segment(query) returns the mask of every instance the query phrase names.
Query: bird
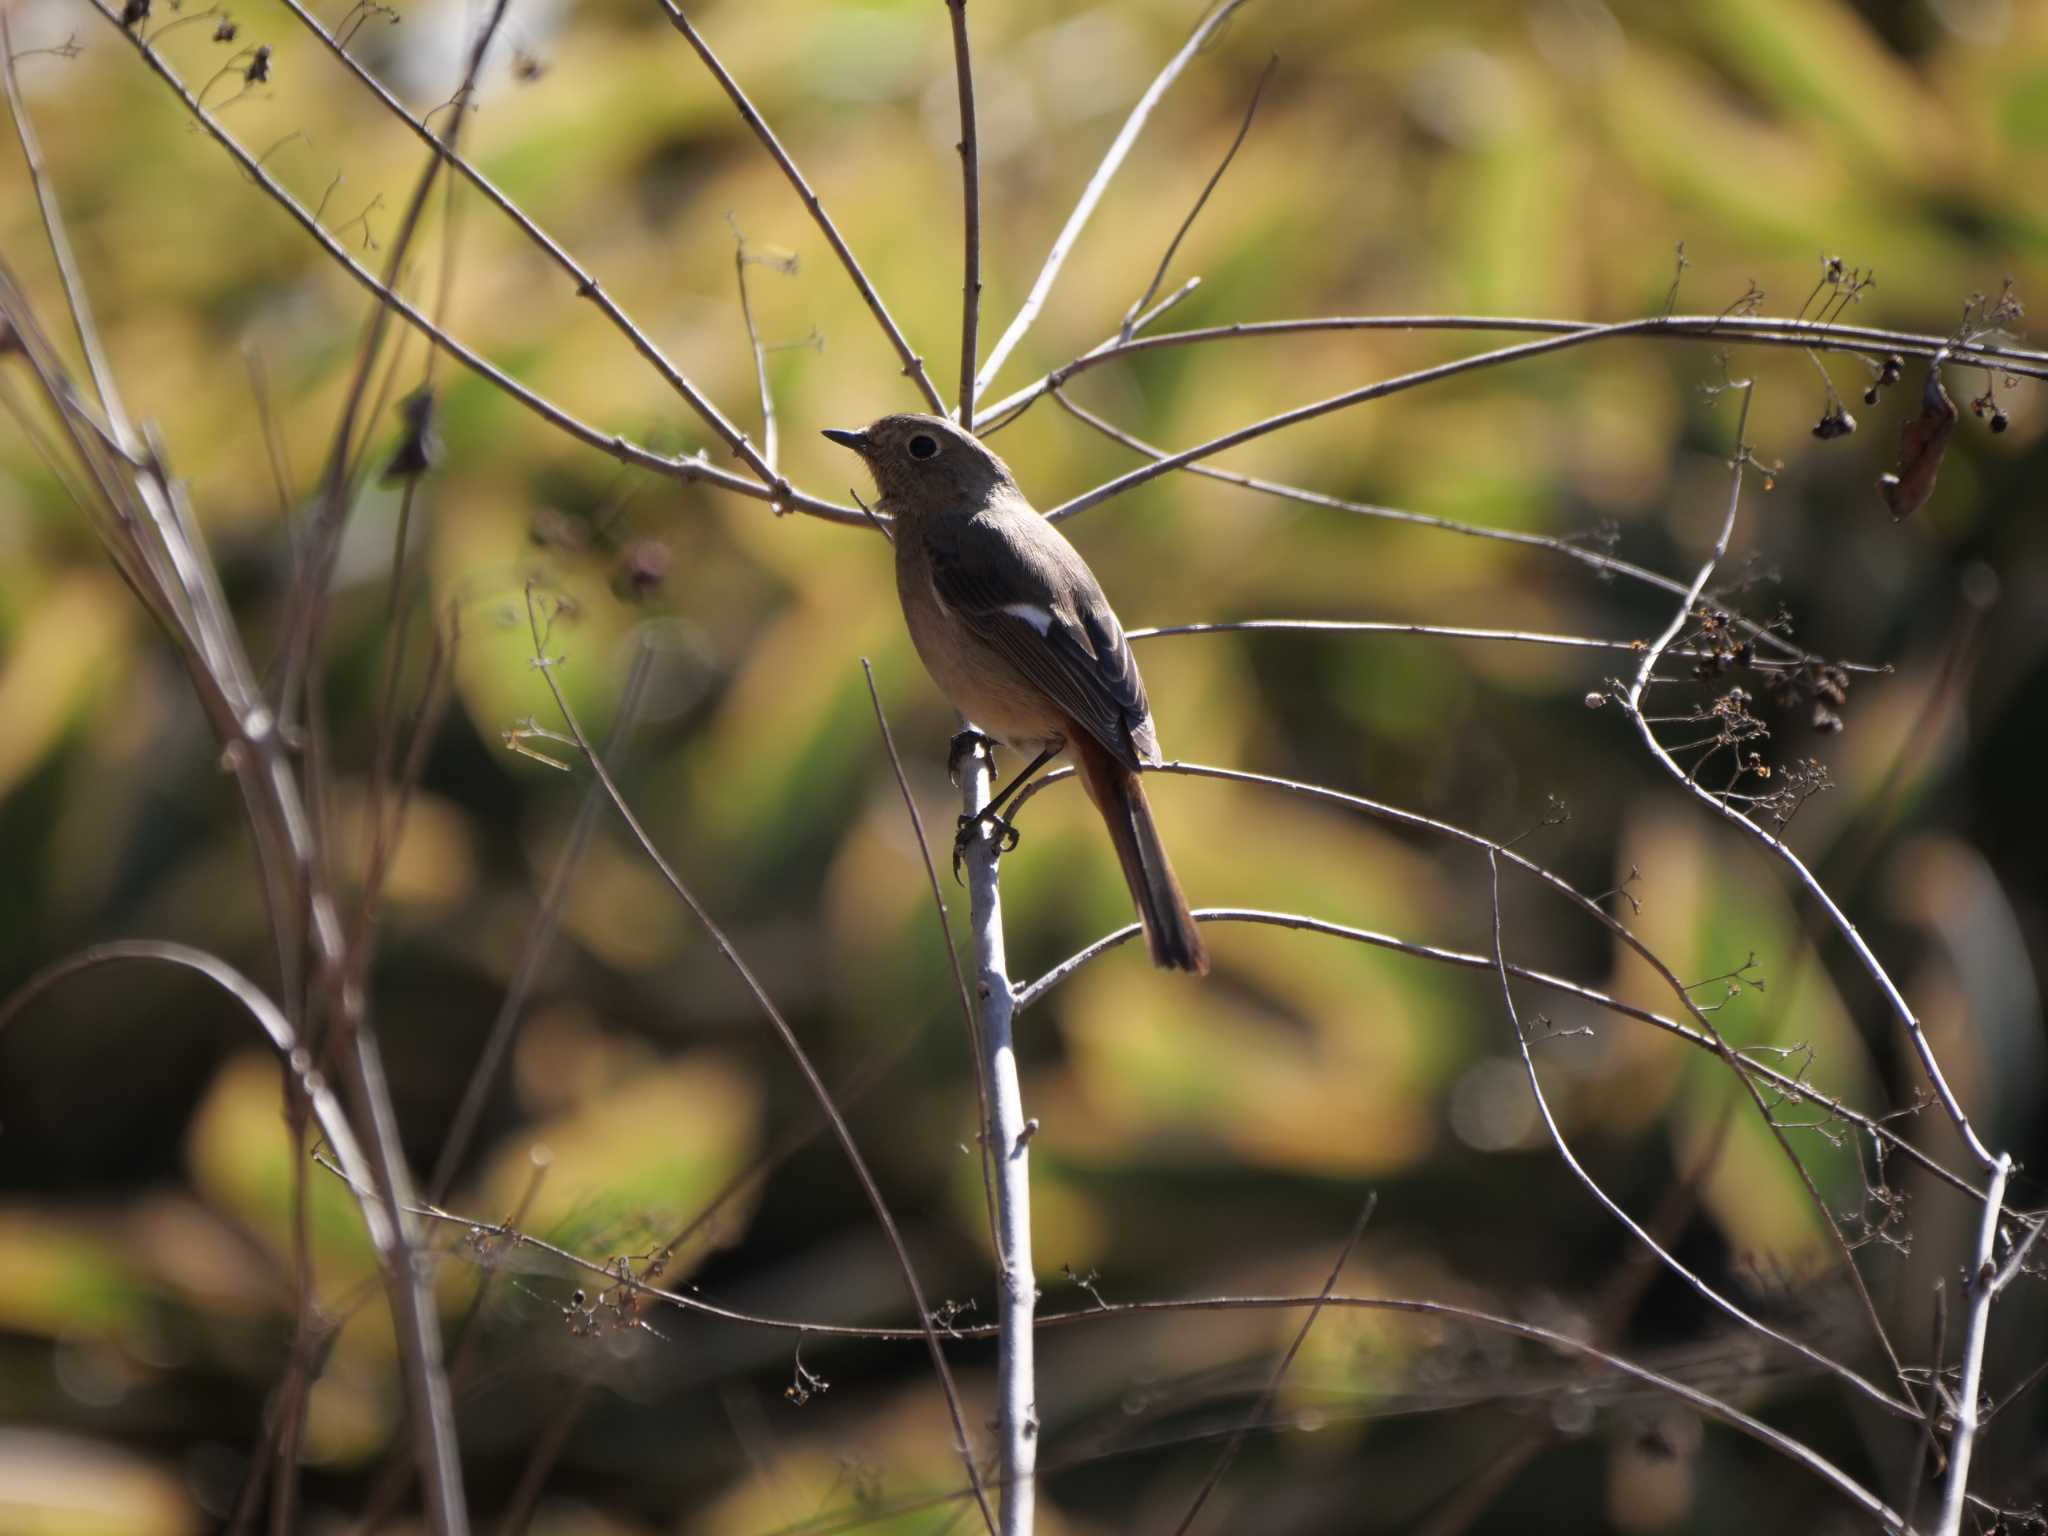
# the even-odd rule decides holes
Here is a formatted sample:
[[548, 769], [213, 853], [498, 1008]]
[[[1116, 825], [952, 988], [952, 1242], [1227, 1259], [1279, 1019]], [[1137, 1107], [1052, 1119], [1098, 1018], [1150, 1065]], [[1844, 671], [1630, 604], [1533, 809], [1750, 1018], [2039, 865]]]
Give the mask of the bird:
[[986, 736], [1036, 757], [975, 816], [962, 818], [962, 842], [987, 823], [1013, 847], [1015, 835], [999, 810], [1040, 767], [1064, 751], [1072, 755], [1083, 785], [1107, 827], [1156, 966], [1206, 975], [1209, 955], [1167, 855], [1140, 780], [1141, 770], [1162, 762], [1156, 726], [1130, 645], [1097, 579], [1079, 552], [1027, 499], [1004, 461], [967, 430], [942, 417], [909, 413], [884, 416], [862, 430], [826, 429], [822, 435], [859, 455], [875, 478], [879, 511], [891, 516], [898, 594], [912, 641], [928, 672], [956, 708]]

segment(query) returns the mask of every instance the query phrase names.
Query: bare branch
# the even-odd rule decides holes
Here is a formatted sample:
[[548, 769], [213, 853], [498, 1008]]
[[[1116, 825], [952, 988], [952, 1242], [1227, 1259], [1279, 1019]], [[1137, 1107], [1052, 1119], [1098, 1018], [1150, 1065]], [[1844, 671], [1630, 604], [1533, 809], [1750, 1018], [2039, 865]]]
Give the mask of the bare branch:
[[[1674, 594], [1683, 594], [1686, 585], [1660, 572], [1629, 562], [1569, 538], [1488, 527], [1427, 514], [1345, 499], [1204, 464], [1192, 463], [1182, 466], [1190, 473], [1270, 495], [1339, 511], [1488, 540], [1547, 550], [1612, 576], [1625, 577]], [[1060, 406], [1088, 426], [1158, 461], [1169, 457], [1167, 451], [1142, 440], [1076, 404], [1061, 388], [1051, 392]], [[1734, 621], [1756, 643], [1802, 662], [1818, 659], [1763, 624], [1734, 614]], [[1882, 672], [1890, 669], [1844, 661], [1846, 671]]]
[[[986, 1055], [977, 1012], [970, 996], [951, 931], [943, 889], [925, 830], [885, 713], [868, 658], [860, 658], [879, 730], [925, 867], [942, 940], [955, 983], [972, 1052], [979, 1125], [984, 1129], [991, 1123]], [[1001, 1254], [1001, 1240], [997, 1217], [989, 1138], [984, 1134], [978, 1138], [985, 1200], [993, 1252]]]
[[1181, 244], [1248, 136], [1264, 91], [1279, 62], [1275, 54], [1261, 73], [1239, 128], [1221, 161], [1206, 183], [1189, 212], [1171, 239], [1149, 284], [1127, 310], [1120, 325], [1117, 340], [1119, 344], [1130, 342], [1144, 312], [1158, 291]]
[[945, 403], [926, 372], [921, 358], [915, 354], [819, 198], [746, 94], [673, 0], [658, 0], [672, 26], [685, 38], [785, 175], [820, 228], [902, 362], [904, 375], [910, 378], [935, 413], [946, 415]]
[[1193, 59], [1245, 0], [1223, 0], [1199, 23], [1179, 52], [1169, 61], [1142, 96], [1116, 136], [1055, 241], [1023, 305], [992, 351], [973, 384], [977, 401], [1037, 317], [1070, 252], [1159, 101]]
[[[997, 868], [998, 833], [981, 822], [965, 853], [982, 1034], [990, 1112], [982, 1133], [993, 1161], [996, 1179], [999, 1266], [997, 1424], [999, 1471], [1002, 1488], [1002, 1536], [1028, 1536], [1033, 1529], [1039, 1424], [1036, 1391], [1034, 1318], [1037, 1298], [1030, 1211], [1029, 1141], [1036, 1124], [1025, 1119], [1013, 1036], [1016, 996], [1008, 971]], [[959, 776], [963, 819], [978, 814], [994, 792], [993, 751], [977, 747], [962, 758]]]
[[961, 130], [958, 148], [962, 161], [964, 253], [963, 298], [960, 379], [957, 418], [963, 429], [972, 431], [976, 396], [975, 372], [978, 350], [978, 325], [982, 290], [980, 169], [973, 71], [966, 11], [967, 0], [948, 0], [954, 49]]
[[[766, 349], [753, 313], [747, 275], [747, 267], [757, 260], [785, 274], [796, 272], [796, 259], [793, 255], [779, 261], [752, 257], [736, 221], [729, 212], [735, 239], [735, 271], [739, 302], [754, 364], [762, 414], [762, 459], [771, 481], [777, 478], [778, 434], [773, 392], [768, 378]], [[782, 511], [779, 504], [771, 502], [771, 511]]]
[[1186, 1536], [1209, 1497], [1229, 1470], [1250, 1431], [1265, 1418], [1285, 1376], [1332, 1293], [1343, 1268], [1361, 1240], [1377, 1204], [1377, 1194], [1369, 1194], [1319, 1293], [1319, 1304], [1310, 1310], [1282, 1358], [1278, 1361], [1251, 1413], [1226, 1445], [1215, 1466], [1196, 1493], [1174, 1536]]
[[1498, 855], [1490, 853], [1493, 961], [1500, 980], [1502, 996], [1537, 1108], [1558, 1154], [1579, 1183], [1645, 1247], [1700, 1298], [1763, 1337], [1794, 1352], [1900, 1418], [1919, 1419], [1918, 1405], [1892, 1396], [1855, 1371], [1794, 1338], [1769, 1326], [1722, 1294], [1682, 1262], [1615, 1201], [1577, 1159], [1553, 1115], [1529, 1046], [1528, 1035], [1514, 1002], [1500, 918]]
[[[525, 1006], [552, 948], [561, 912], [604, 801], [602, 787], [594, 782], [585, 796], [554, 865], [519, 949], [519, 963], [507, 988], [452, 1119], [427, 1186], [429, 1204], [444, 1200], [471, 1142], [489, 1096], [524, 1015]], [[654, 650], [642, 637], [620, 697], [606, 756], [615, 764], [628, 752], [653, 662]]]
[[688, 887], [645, 830], [589, 740], [554, 674], [556, 662], [547, 656], [536, 603], [530, 586], [527, 595], [529, 622], [535, 646], [535, 665], [578, 747], [616, 811], [673, 892], [682, 900], [750, 993], [796, 1065], [831, 1126], [884, 1231], [924, 1328], [924, 1335], [948, 1405], [960, 1455], [992, 1536], [997, 1527], [974, 1456], [956, 1383], [933, 1324], [914, 1265], [891, 1212], [839, 1108], [797, 1036], [725, 932]]
[[1970, 1151], [1989, 1170], [1998, 1162], [1980, 1139], [1941, 1068], [1919, 1020], [1881, 962], [1820, 881], [1783, 840], [1697, 782], [1673, 759], [1642, 712], [1641, 700], [1659, 660], [1693, 616], [1701, 595], [1727, 551], [1738, 514], [1748, 452], [1744, 431], [1753, 386], [1743, 382], [1743, 410], [1737, 433], [1738, 448], [1731, 462], [1728, 504], [1712, 552], [1699, 570], [1667, 627], [1644, 655], [1625, 698], [1626, 709], [1648, 752], [1686, 791], [1728, 821], [1752, 835], [1779, 858], [1847, 942], [1907, 1033], [1936, 1095]]
[[54, 194], [45, 177], [40, 145], [17, 82], [9, 16], [0, 12], [0, 79], [4, 79], [5, 93], [60, 280], [92, 381], [117, 444], [130, 453], [141, 446], [129, 421], [93, 318], [87, 291], [78, 270]]
[[779, 487], [771, 456], [757, 454], [742, 432], [728, 420], [603, 289], [597, 279], [538, 225], [490, 179], [412, 113], [350, 55], [342, 45], [299, 0], [283, 0], [288, 10], [392, 113], [459, 172], [518, 227], [524, 235], [576, 284], [576, 296], [590, 299], [663, 379], [737, 456], [747, 463], [773, 492]]
[[1990, 1188], [1982, 1211], [1975, 1256], [1966, 1278], [1970, 1304], [1967, 1316], [1960, 1376], [1953, 1408], [1954, 1429], [1950, 1440], [1948, 1464], [1934, 1536], [1960, 1536], [1975, 1442], [1981, 1423], [1982, 1372], [1992, 1304], [2002, 1288], [1996, 1260], [1996, 1246], [2006, 1186], [2012, 1167], [2009, 1155], [2000, 1154], [1992, 1164]]
[[[1510, 848], [1455, 825], [1331, 788], [1242, 771], [1169, 760], [1147, 771], [1262, 786], [1450, 839], [1513, 863], [1585, 911], [1649, 964], [1695, 1017], [1700, 1017], [1680, 982], [1629, 929], [1561, 877]], [[1740, 1057], [1740, 1070], [1788, 1095], [1811, 1102], [1885, 1144], [1969, 1198], [1982, 1200], [1984, 1193], [1885, 1124], [1804, 1081], [1748, 1057]], [[1574, 982], [1515, 968], [1515, 975], [1580, 997], [1605, 1010], [1649, 1024], [1701, 1048], [1722, 1053], [1703, 1023], [1699, 1029]], [[1017, 1010], [1027, 1009], [1078, 966], [1126, 940], [1137, 930], [1131, 927], [1106, 936], [1019, 989]], [[1464, 966], [1492, 966], [1483, 958], [1387, 938], [1384, 947]], [[1074, 775], [1065, 767], [1034, 781], [1012, 802], [1012, 816], [1039, 791]], [[1355, 937], [1363, 930], [1341, 929], [1336, 936]]]
[[0, 1030], [40, 995], [64, 980], [103, 965], [135, 961], [165, 964], [198, 973], [229, 994], [267, 1035], [306, 1098], [326, 1140], [332, 1146], [358, 1200], [371, 1241], [379, 1253], [389, 1256], [397, 1252], [396, 1225], [377, 1191], [377, 1182], [340, 1105], [302, 1047], [288, 1019], [274, 1001], [235, 967], [207, 952], [176, 942], [135, 940], [98, 944], [41, 969], [0, 1002]]
[[1522, 343], [1402, 374], [1270, 416], [1133, 470], [1053, 508], [1044, 515], [1054, 522], [1064, 520], [1169, 472], [1261, 437], [1321, 416], [1471, 372], [1506, 365], [1597, 341], [1653, 330], [1664, 323], [1659, 320], [1623, 322]]
[[[1641, 640], [1613, 639], [1543, 632], [1385, 621], [1293, 619], [1260, 619], [1146, 627], [1125, 631], [1129, 640], [1182, 636], [1246, 632], [1353, 633], [1428, 636], [1442, 638], [1510, 642], [1557, 648], [1625, 652], [1639, 655], [1645, 643]], [[1718, 653], [1694, 648], [1673, 648], [1665, 654], [1687, 658], [1708, 658]], [[1766, 669], [1794, 664], [1752, 663]]]
[[[1393, 1312], [1447, 1319], [1537, 1343], [1644, 1383], [1747, 1435], [1801, 1465], [1877, 1519], [1888, 1532], [1910, 1533], [1907, 1522], [1844, 1472], [1800, 1442], [1699, 1389], [1568, 1334], [1475, 1309], [1432, 1300], [1397, 1297], [1323, 1294], [1308, 1296], [1221, 1296], [1102, 1304], [1036, 1317], [1035, 1330], [1145, 1315], [1333, 1308]], [[758, 1328], [805, 1335], [911, 1342], [925, 1337], [926, 1329], [865, 1327], [747, 1314], [640, 1281], [629, 1281], [626, 1288], [690, 1312]], [[420, 1209], [415, 1215], [537, 1251], [595, 1275], [618, 1279], [608, 1267], [506, 1226], [434, 1209]], [[1001, 1325], [959, 1325], [950, 1331], [963, 1340], [996, 1337]], [[1479, 967], [1492, 969], [1493, 961], [1474, 956]], [[948, 1502], [959, 1495], [945, 1493], [934, 1502]]]
[[[686, 482], [699, 481], [752, 499], [797, 508], [830, 521], [862, 526], [867, 521], [857, 509], [824, 501], [781, 483], [769, 484], [714, 466], [698, 455], [670, 458], [591, 425], [510, 376], [436, 325], [414, 305], [368, 270], [219, 123], [197, 100], [157, 54], [131, 33], [120, 31], [206, 132], [219, 143], [260, 188], [283, 208], [352, 278], [445, 352], [569, 437], [628, 465], [647, 469]], [[88, 0], [102, 17], [119, 31], [119, 17], [101, 0]]]
[[[1551, 318], [1461, 315], [1331, 316], [1245, 321], [1143, 337], [1112, 336], [1094, 348], [989, 406], [982, 414], [985, 421], [1009, 416], [1076, 376], [1122, 358], [1165, 349], [1222, 341], [1332, 332], [1458, 332], [1578, 335], [1611, 329], [1607, 323]], [[1629, 323], [1638, 337], [1865, 353], [1880, 348], [1927, 359], [1950, 358], [2033, 378], [2048, 378], [2048, 352], [1987, 342], [1810, 320], [1726, 315], [1650, 316]], [[1133, 327], [1141, 331], [1158, 310]]]

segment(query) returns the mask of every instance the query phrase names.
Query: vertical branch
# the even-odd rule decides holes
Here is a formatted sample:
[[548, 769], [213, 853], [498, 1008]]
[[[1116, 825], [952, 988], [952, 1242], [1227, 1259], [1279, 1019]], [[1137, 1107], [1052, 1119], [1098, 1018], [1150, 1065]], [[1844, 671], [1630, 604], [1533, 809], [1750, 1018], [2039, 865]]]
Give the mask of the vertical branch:
[[[1034, 1478], [1038, 1430], [1034, 1356], [1035, 1270], [1032, 1259], [1028, 1150], [1035, 1123], [1024, 1119], [1012, 1029], [1015, 995], [1007, 970], [994, 838], [985, 825], [967, 850], [970, 908], [991, 1114], [983, 1132], [996, 1172], [999, 1278], [997, 1427], [1002, 1536], [1028, 1536], [1034, 1525]], [[979, 749], [963, 760], [961, 783], [964, 814], [974, 816], [993, 794], [992, 754]]]
[[966, 13], [966, 0], [947, 0], [951, 16], [962, 136], [957, 147], [962, 159], [964, 247], [962, 336], [958, 418], [963, 430], [972, 430], [975, 398], [975, 371], [978, 349], [978, 320], [982, 285], [980, 275], [981, 229], [980, 175], [972, 67]]
[[1955, 1425], [1939, 1515], [1935, 1527], [1936, 1536], [1960, 1536], [1975, 1440], [1982, 1421], [1979, 1405], [1982, 1388], [1982, 1371], [1992, 1303], [2003, 1284], [1995, 1262], [1996, 1241], [2011, 1164], [2010, 1155], [2001, 1155], [1995, 1162], [1985, 1200], [1976, 1253], [1968, 1277], [1969, 1311], [1954, 1414]]

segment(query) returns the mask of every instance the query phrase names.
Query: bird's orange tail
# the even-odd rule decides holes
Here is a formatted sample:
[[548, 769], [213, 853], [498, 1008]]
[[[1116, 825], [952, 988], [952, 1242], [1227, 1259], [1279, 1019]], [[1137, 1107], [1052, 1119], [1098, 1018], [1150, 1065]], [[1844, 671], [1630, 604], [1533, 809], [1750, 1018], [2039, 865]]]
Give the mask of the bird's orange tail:
[[1145, 933], [1154, 964], [1204, 975], [1210, 967], [1206, 948], [1163, 847], [1138, 774], [1117, 761], [1085, 731], [1075, 731], [1070, 741], [1084, 786], [1105, 820]]

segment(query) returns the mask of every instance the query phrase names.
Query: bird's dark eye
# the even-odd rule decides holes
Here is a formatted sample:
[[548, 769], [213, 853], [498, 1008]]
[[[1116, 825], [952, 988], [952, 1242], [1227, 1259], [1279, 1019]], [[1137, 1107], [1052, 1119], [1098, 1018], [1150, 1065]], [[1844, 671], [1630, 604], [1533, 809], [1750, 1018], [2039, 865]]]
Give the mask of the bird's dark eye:
[[922, 460], [932, 459], [937, 453], [939, 448], [937, 440], [930, 435], [921, 433], [911, 437], [907, 444], [908, 453], [915, 459]]

